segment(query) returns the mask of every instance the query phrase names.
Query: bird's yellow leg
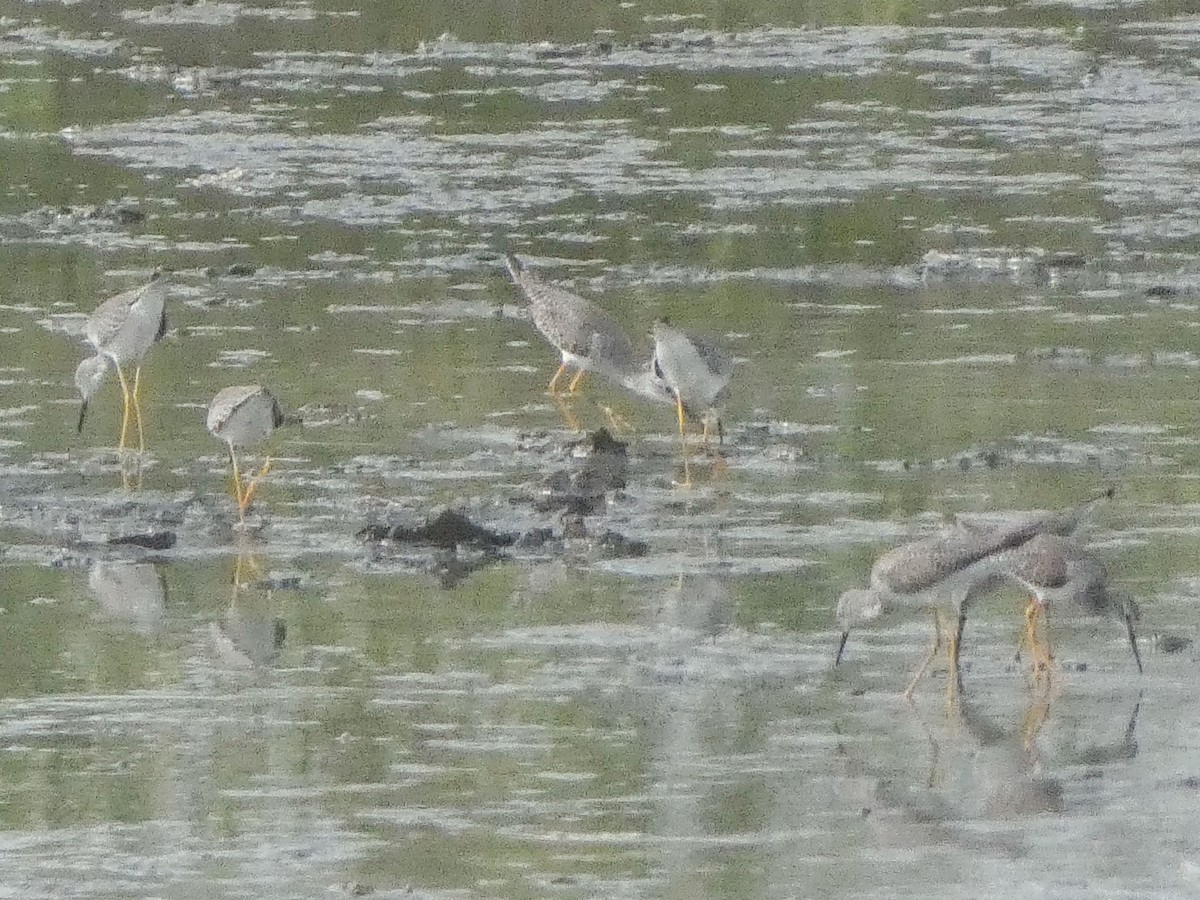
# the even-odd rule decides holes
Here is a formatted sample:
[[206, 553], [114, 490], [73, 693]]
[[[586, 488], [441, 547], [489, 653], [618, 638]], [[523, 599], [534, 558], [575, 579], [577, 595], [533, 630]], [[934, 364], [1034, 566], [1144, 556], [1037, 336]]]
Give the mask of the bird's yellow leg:
[[239, 514], [239, 518], [244, 521], [244, 514], [245, 504], [243, 500], [243, 489], [239, 466], [235, 449], [230, 444], [230, 454], [233, 471], [233, 492], [238, 508]]
[[121, 366], [117, 363], [116, 367], [123, 397], [123, 411], [122, 424], [118, 448], [118, 453], [123, 453], [125, 448], [129, 423], [131, 403], [131, 395], [126, 377]]
[[681, 449], [684, 467], [684, 478], [680, 486], [690, 486], [692, 483], [690, 473], [690, 465], [688, 457], [685, 424], [685, 413], [681, 398], [678, 392], [676, 392], [676, 401], [678, 424], [681, 441]]
[[256, 475], [248, 481], [246, 489], [242, 499], [243, 507], [248, 508], [260, 482], [264, 479], [270, 470], [272, 465], [272, 459], [268, 456]]
[[957, 633], [949, 636], [947, 640], [947, 656], [948, 662], [947, 685], [947, 702], [951, 707], [957, 697], [959, 668], [959, 641]]
[[1022, 636], [1021, 646], [1028, 647], [1035, 672], [1037, 668], [1037, 657], [1038, 651], [1036, 629], [1036, 622], [1038, 613], [1037, 604], [1031, 599], [1027, 604], [1024, 614], [1025, 626]]
[[602, 406], [607, 422], [614, 435], [621, 435], [631, 432], [633, 429], [632, 423], [627, 419], [609, 406]]
[[583, 430], [578, 419], [566, 402], [561, 394], [551, 393], [552, 396], [564, 421], [571, 430], [581, 434]]
[[1038, 734], [1048, 719], [1051, 703], [1051, 695], [1047, 692], [1034, 700], [1024, 715], [1020, 732], [1022, 736], [1022, 746], [1028, 753], [1034, 749], [1034, 742]]
[[549, 394], [556, 396], [558, 395], [557, 384], [562, 375], [566, 372], [568, 368], [566, 363], [562, 362], [556, 371], [555, 375], [553, 376], [548, 385], [547, 390]]
[[139, 438], [139, 453], [144, 453], [145, 447], [142, 419], [142, 411], [140, 403], [140, 365], [135, 368], [135, 374], [132, 392], [132, 400]]
[[585, 376], [587, 371], [586, 369], [579, 369], [570, 382], [568, 388], [569, 393], [574, 394]]
[[[1034, 613], [1033, 609], [1035, 602], [1031, 597], [1027, 602], [1023, 615], [1025, 623], [1021, 630], [1019, 637], [1018, 644], [1013, 661], [1019, 661], [1022, 653], [1026, 648], [1029, 643], [1030, 625], [1030, 618]], [[1033, 651], [1033, 647], [1029, 647], [1031, 654]]]
[[936, 608], [933, 613], [935, 632], [935, 640], [918, 667], [904, 693], [905, 700], [911, 702], [913, 694], [917, 685], [942, 645], [942, 633], [940, 616]]
[[1026, 639], [1030, 647], [1033, 671], [1036, 678], [1040, 678], [1044, 675], [1049, 675], [1053, 661], [1053, 656], [1047, 642], [1040, 640], [1037, 633], [1037, 623], [1042, 611], [1041, 605], [1031, 600], [1025, 614], [1027, 623], [1026, 634]]

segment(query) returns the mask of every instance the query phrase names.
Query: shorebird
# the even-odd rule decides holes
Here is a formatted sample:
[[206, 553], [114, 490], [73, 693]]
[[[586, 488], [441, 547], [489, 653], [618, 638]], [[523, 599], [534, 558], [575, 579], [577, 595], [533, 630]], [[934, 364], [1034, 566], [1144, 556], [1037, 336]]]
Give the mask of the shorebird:
[[218, 393], [209, 404], [207, 418], [207, 429], [215, 437], [228, 445], [233, 471], [233, 490], [238, 507], [239, 521], [244, 522], [244, 515], [259, 484], [270, 470], [272, 461], [268, 454], [256, 476], [245, 481], [241, 477], [237, 455], [237, 449], [263, 442], [284, 422], [279, 404], [269, 391], [258, 385], [239, 385], [225, 388]]
[[[1014, 579], [1020, 582], [1027, 565], [1038, 562], [1037, 545], [1022, 556], [1020, 551], [1039, 535], [1062, 537], [1065, 541], [1082, 529], [1097, 505], [1113, 495], [1110, 489], [1081, 505], [1065, 511], [1023, 517], [1014, 522], [988, 527], [961, 523], [944, 534], [908, 542], [883, 554], [872, 567], [868, 589], [847, 589], [838, 600], [836, 616], [842, 632], [834, 663], [840, 663], [851, 629], [867, 623], [896, 608], [930, 609], [934, 615], [935, 641], [905, 690], [906, 698], [911, 699], [915, 687], [943, 643], [942, 613], [948, 613], [957, 619], [954, 632], [947, 640], [947, 650], [953, 676], [948, 687], [951, 694], [960, 682], [959, 658], [967, 611], [972, 599], [993, 588], [999, 580]], [[1027, 613], [1030, 637], [1034, 637], [1031, 614]]]
[[[559, 287], [546, 283], [526, 269], [514, 255], [508, 253], [503, 260], [512, 280], [528, 301], [535, 326], [561, 354], [561, 363], [547, 386], [547, 392], [559, 402], [562, 395], [557, 386], [561, 377], [572, 369], [576, 370], [565, 391], [574, 395], [587, 371], [593, 371], [641, 397], [662, 403], [672, 402], [672, 394], [646, 363], [646, 356], [639, 357], [624, 329], [609, 315], [592, 301]], [[578, 429], [578, 424], [560, 402], [560, 408], [572, 427]], [[618, 417], [606, 407], [605, 411], [613, 425], [617, 424]]]
[[935, 633], [934, 643], [914, 673], [904, 693], [906, 699], [911, 699], [916, 686], [943, 643], [943, 614], [953, 615], [959, 624], [948, 640], [947, 649], [952, 676], [948, 690], [952, 693], [960, 681], [959, 650], [966, 609], [971, 599], [996, 576], [1005, 573], [1005, 564], [1001, 554], [1012, 545], [990, 535], [956, 530], [950, 534], [921, 539], [903, 544], [883, 554], [873, 565], [868, 589], [847, 589], [837, 601], [836, 616], [842, 634], [835, 658], [835, 666], [840, 663], [851, 629], [870, 622], [897, 608], [926, 609], [932, 611]]
[[686, 437], [686, 418], [698, 419], [702, 423], [704, 444], [708, 444], [709, 431], [715, 428], [719, 443], [723, 443], [723, 430], [720, 417], [720, 405], [726, 398], [733, 371], [733, 362], [717, 345], [707, 338], [690, 334], [662, 319], [652, 328], [655, 346], [652, 364], [653, 372], [670, 391], [676, 407], [684, 464], [684, 484], [691, 484]]
[[[166, 286], [160, 271], [156, 271], [150, 282], [144, 286], [123, 292], [105, 301], [87, 318], [84, 334], [95, 351], [94, 355], [82, 361], [75, 371], [75, 384], [82, 398], [77, 430], [82, 431], [89, 403], [103, 382], [110, 364], [116, 368], [123, 395], [123, 417], [118, 450], [124, 452], [127, 440], [131, 409], [136, 420], [139, 442], [139, 452], [144, 452], [145, 447], [140, 398], [140, 371], [143, 358], [153, 344], [163, 337], [167, 328], [165, 308]], [[124, 368], [129, 365], [134, 365], [133, 384], [131, 389]]]
[[[1119, 604], [1116, 592], [1111, 599], [1107, 595], [1107, 573], [1102, 564], [1086, 554], [1083, 548], [1085, 533], [1097, 507], [1115, 495], [1115, 489], [1110, 486], [1082, 504], [1067, 510], [1029, 515], [998, 525], [981, 524], [959, 517], [956, 521], [956, 527], [976, 536], [988, 535], [1014, 546], [1022, 543], [1022, 549], [1009, 556], [1007, 572], [992, 579], [990, 587], [1001, 581], [1014, 580], [1031, 592], [1025, 611], [1026, 626], [1017, 652], [1028, 643], [1034, 656], [1035, 673], [1049, 664], [1051, 657], [1049, 649], [1036, 639], [1036, 623], [1047, 604], [1040, 600], [1043, 588], [1051, 592], [1043, 596], [1073, 598], [1078, 606], [1090, 604], [1097, 613], [1106, 607], [1115, 613], [1121, 612], [1121, 602], [1131, 604], [1132, 614], [1125, 622], [1132, 630], [1132, 619], [1136, 617], [1136, 605], [1128, 594]], [[1141, 665], [1135, 641], [1131, 641], [1135, 657], [1140, 672]], [[959, 636], [964, 623], [960, 621]]]
[[[1075, 537], [1042, 532], [1011, 552], [1006, 560], [1008, 574], [1029, 590], [1035, 601], [1026, 612], [1027, 629], [1024, 635], [1037, 655], [1036, 619], [1043, 611], [1077, 609], [1090, 613], [1112, 615], [1121, 618], [1125, 625], [1133, 657], [1139, 673], [1143, 671], [1134, 625], [1139, 613], [1136, 603], [1129, 593], [1112, 588], [1106, 566], [1088, 553]], [[1046, 650], [1043, 664], [1049, 662], [1049, 654]]]

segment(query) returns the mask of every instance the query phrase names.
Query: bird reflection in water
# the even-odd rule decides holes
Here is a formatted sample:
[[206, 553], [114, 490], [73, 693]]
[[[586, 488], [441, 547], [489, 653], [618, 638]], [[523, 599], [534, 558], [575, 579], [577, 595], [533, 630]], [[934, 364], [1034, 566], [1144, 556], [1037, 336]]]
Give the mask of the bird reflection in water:
[[268, 668], [276, 663], [286, 641], [287, 627], [283, 619], [275, 614], [273, 591], [264, 591], [237, 595], [221, 619], [210, 623], [209, 630], [213, 646], [222, 660], [233, 668], [250, 670]]
[[95, 561], [88, 572], [88, 588], [106, 618], [124, 624], [139, 634], [152, 634], [161, 631], [164, 627], [167, 590], [165, 580], [155, 563], [115, 559]]
[[[926, 718], [917, 707], [895, 724], [895, 733], [840, 744], [839, 752], [846, 760], [847, 771], [861, 786], [862, 816], [886, 841], [964, 846], [968, 851], [998, 853], [1021, 859], [1030, 853], [1024, 829], [980, 828], [983, 823], [1021, 822], [1038, 815], [1072, 815], [1065, 779], [1052, 770], [1057, 765], [1073, 772], [1081, 764], [1097, 766], [1126, 762], [1137, 755], [1136, 726], [1141, 703], [1140, 692], [1117, 739], [1089, 744], [1074, 750], [1063, 750], [1062, 734], [1056, 735], [1054, 759], [1047, 759], [1041, 745], [1054, 721], [1051, 712], [1062, 704], [1054, 690], [1046, 688], [1027, 698], [1015, 714], [1001, 715], [986, 709], [986, 704], [967, 691], [960, 692], [949, 716]], [[929, 748], [927, 762], [905, 779], [903, 766], [897, 768], [893, 751], [886, 749], [891, 737], [902, 747], [911, 744], [913, 726], [919, 730]], [[1074, 708], [1062, 725], [1068, 729], [1081, 720]]]
[[287, 630], [285, 621], [275, 614], [274, 596], [276, 583], [265, 575], [250, 534], [242, 533], [238, 535], [237, 550], [230, 581], [232, 586], [231, 600], [221, 620], [209, 623], [209, 634], [211, 642], [221, 659], [233, 668], [252, 670], [270, 667], [276, 662], [286, 641]]
[[263, 578], [263, 570], [255, 550], [255, 543], [252, 537], [246, 532], [238, 532], [237, 536], [236, 555], [230, 580], [235, 589], [234, 596], [236, 600], [238, 590], [251, 586], [254, 582]]
[[714, 642], [734, 626], [734, 601], [726, 580], [709, 575], [687, 575], [680, 573], [672, 584], [661, 595], [654, 611], [656, 622], [659, 626], [678, 630], [699, 640], [709, 640]]

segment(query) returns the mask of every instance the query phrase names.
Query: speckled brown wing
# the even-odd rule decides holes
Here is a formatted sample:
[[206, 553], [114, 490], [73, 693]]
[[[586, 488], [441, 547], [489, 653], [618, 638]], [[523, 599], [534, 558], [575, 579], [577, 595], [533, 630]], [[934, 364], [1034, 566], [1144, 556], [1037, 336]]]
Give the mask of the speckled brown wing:
[[1080, 551], [1070, 539], [1051, 534], [1037, 534], [1014, 551], [1010, 558], [1010, 570], [1014, 576], [1040, 588], [1056, 589], [1065, 585], [1070, 577], [1070, 557]]
[[602, 368], [617, 373], [629, 372], [637, 367], [634, 348], [627, 334], [605, 314], [603, 319], [591, 322], [587, 356], [600, 363]]
[[531, 314], [536, 327], [554, 346], [578, 356], [588, 356], [590, 332], [586, 327], [588, 300], [570, 292], [539, 281], [527, 273], [522, 278], [521, 286], [529, 302]]
[[618, 375], [632, 370], [636, 365], [634, 348], [623, 328], [598, 305], [579, 295], [543, 281], [520, 265], [519, 261], [510, 256], [505, 260], [510, 276], [527, 300], [535, 326], [557, 349], [594, 364], [600, 371], [610, 371]]
[[535, 326], [555, 347], [578, 356], [587, 357], [591, 350], [592, 329], [588, 325], [588, 321], [606, 318], [605, 314], [583, 297], [544, 281], [523, 267], [511, 254], [505, 260], [511, 279], [521, 291], [529, 305]]
[[872, 582], [899, 594], [910, 594], [927, 590], [947, 578], [988, 557], [1022, 548], [1040, 534], [1031, 520], [1016, 527], [976, 530], [960, 528], [944, 535], [922, 539], [897, 547], [881, 556], [872, 569]]
[[985, 545], [975, 541], [950, 537], [932, 537], [903, 544], [883, 554], [872, 567], [871, 583], [901, 595], [917, 593], [929, 589], [956, 572], [981, 559], [986, 553]]

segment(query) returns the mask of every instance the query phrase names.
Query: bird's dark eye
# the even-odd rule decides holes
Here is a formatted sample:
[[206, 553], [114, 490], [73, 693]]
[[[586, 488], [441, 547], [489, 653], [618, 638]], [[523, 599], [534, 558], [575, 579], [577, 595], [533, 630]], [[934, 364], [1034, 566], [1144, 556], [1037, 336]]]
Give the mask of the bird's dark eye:
[[652, 360], [653, 373], [657, 378], [666, 380], [657, 355]]

